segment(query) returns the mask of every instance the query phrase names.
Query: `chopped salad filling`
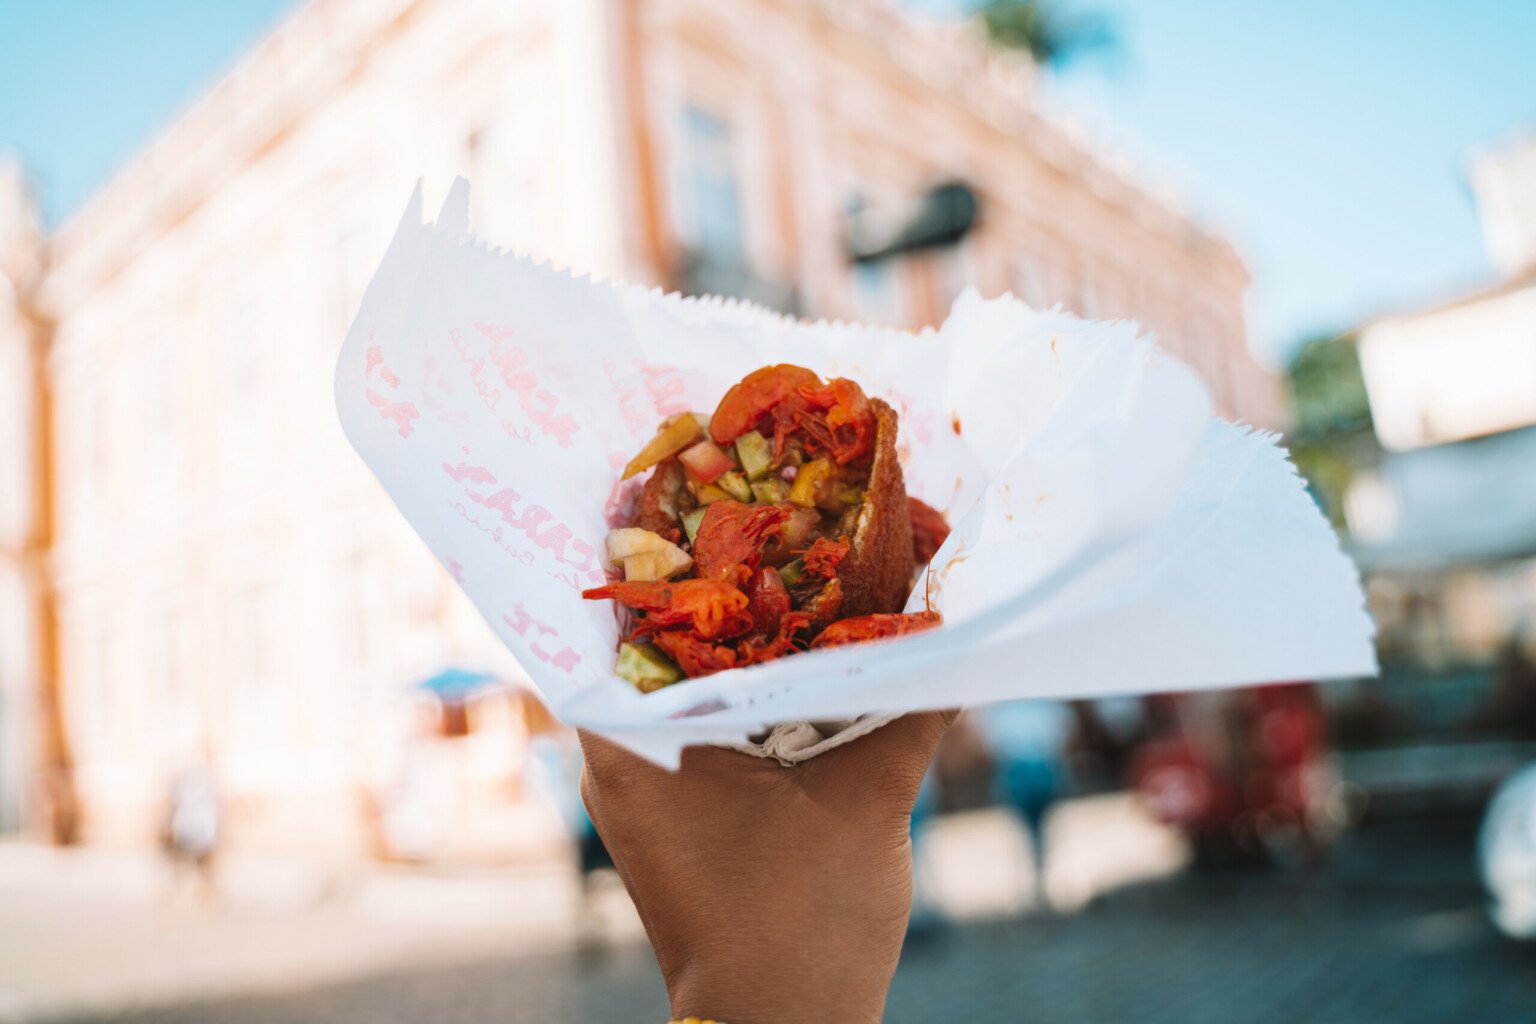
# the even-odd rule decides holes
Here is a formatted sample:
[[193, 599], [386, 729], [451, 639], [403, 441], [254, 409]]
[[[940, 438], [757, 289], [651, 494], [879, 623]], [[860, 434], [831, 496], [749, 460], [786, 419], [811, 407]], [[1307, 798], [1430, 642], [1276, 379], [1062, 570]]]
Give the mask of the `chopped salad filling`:
[[[802, 650], [905, 634], [939, 625], [938, 613], [887, 613], [839, 618], [844, 580], [865, 506], [878, 425], [872, 404], [858, 384], [843, 377], [824, 382], [809, 369], [780, 363], [754, 371], [728, 390], [711, 417], [692, 413], [671, 417], [624, 469], [624, 479], [653, 469], [641, 490], [631, 526], [609, 534], [608, 559], [623, 569], [624, 579], [582, 592], [585, 599], [610, 599], [632, 611], [631, 626], [619, 653], [618, 673], [646, 693], [682, 679], [759, 663]], [[941, 513], [909, 498], [914, 554], [924, 564], [949, 530]]]

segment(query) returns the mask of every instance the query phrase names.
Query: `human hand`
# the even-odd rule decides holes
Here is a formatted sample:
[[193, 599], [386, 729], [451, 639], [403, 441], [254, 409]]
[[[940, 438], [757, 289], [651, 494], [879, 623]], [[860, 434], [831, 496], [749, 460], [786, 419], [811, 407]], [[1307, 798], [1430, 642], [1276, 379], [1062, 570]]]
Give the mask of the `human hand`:
[[678, 772], [668, 772], [595, 735], [583, 732], [582, 796], [645, 925], [667, 985], [674, 1017], [713, 1017], [729, 1024], [853, 1024], [879, 1021], [905, 936], [913, 891], [909, 818], [923, 774], [955, 712], [911, 713], [853, 742], [793, 767], [714, 746], [687, 749]]

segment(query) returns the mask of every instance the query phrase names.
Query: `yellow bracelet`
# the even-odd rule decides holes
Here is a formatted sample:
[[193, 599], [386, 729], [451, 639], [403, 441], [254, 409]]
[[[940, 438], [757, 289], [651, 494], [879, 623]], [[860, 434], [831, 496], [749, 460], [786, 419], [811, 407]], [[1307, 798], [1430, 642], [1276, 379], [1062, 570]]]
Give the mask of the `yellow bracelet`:
[[680, 1020], [674, 1019], [668, 1024], [722, 1024], [711, 1019], [707, 1020], [695, 1017], [690, 1017]]

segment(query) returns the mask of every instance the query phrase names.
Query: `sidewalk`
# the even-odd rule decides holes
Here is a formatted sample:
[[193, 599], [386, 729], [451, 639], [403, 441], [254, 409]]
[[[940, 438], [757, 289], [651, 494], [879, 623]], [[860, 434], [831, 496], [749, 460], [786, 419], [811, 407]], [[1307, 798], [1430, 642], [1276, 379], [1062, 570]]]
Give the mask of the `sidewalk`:
[[[366, 865], [343, 877], [316, 863], [232, 858], [221, 866], [222, 903], [214, 912], [170, 903], [167, 869], [152, 853], [54, 849], [11, 842], [0, 848], [0, 1024], [242, 995], [278, 994], [398, 970], [429, 970], [465, 962], [505, 960], [533, 953], [568, 953], [576, 947], [578, 887], [570, 866], [554, 861], [518, 868], [453, 872]], [[1123, 795], [1068, 801], [1056, 810], [1049, 830], [1050, 869], [1046, 887], [1056, 905], [1072, 908], [1099, 892], [1176, 871], [1183, 858], [1182, 844], [1143, 817]], [[1023, 834], [1005, 812], [985, 811], [940, 820], [926, 837], [919, 854], [926, 898], [955, 920], [1005, 916], [1031, 906], [1034, 888]], [[644, 932], [616, 881], [594, 901], [605, 933], [617, 943], [640, 946]]]
[[[559, 862], [517, 869], [448, 874], [408, 868], [366, 867], [345, 881], [316, 866], [296, 862], [233, 860], [221, 871], [221, 897], [217, 907], [199, 907], [184, 894], [173, 902], [165, 866], [152, 855], [0, 844], [0, 1021], [5, 1024], [74, 1012], [211, 997], [234, 992], [278, 991], [366, 974], [396, 965], [429, 966], [485, 954], [512, 955], [534, 949], [568, 948], [572, 944], [577, 890], [572, 872]], [[630, 937], [643, 934], [621, 890], [599, 904], [614, 934]]]
[[[905, 949], [888, 1002], [885, 1024], [923, 1024], [964, 1019], [1029, 1024], [1362, 1024], [1433, 1024], [1531, 1021], [1536, 998], [1536, 953], [1500, 938], [1487, 920], [1471, 857], [1475, 821], [1418, 820], [1370, 825], [1346, 834], [1334, 860], [1314, 873], [1243, 871], [1155, 878], [1105, 892], [1075, 913], [1014, 915], [956, 922]], [[377, 933], [431, 907], [414, 897], [391, 905], [395, 923], [385, 926], [360, 917], [338, 928], [313, 918], [295, 918], [301, 929], [330, 929], [309, 937], [270, 926], [250, 942], [277, 935], [295, 959], [333, 939], [350, 943], [351, 963], [330, 963], [328, 980], [314, 964], [258, 988], [230, 973], [223, 993], [200, 999], [98, 1000], [98, 1010], [53, 1019], [52, 1024], [481, 1024], [493, 1021], [665, 1021], [666, 997], [649, 950], [638, 934], [599, 955], [574, 955], [570, 945], [517, 947], [478, 928], [456, 946], [438, 925], [417, 926], [418, 943], [388, 947]], [[1019, 847], [1005, 817], [984, 813], [947, 821], [930, 848], [945, 897], [1003, 895], [1013, 892], [1008, 852]], [[1058, 843], [1098, 848], [1100, 879], [1111, 859], [1123, 872], [1151, 866], [1133, 849], [1117, 860], [1099, 848], [1147, 837], [1112, 801], [1065, 806]], [[0, 915], [16, 903], [0, 885]], [[977, 856], [963, 862], [951, 856], [962, 849]]]

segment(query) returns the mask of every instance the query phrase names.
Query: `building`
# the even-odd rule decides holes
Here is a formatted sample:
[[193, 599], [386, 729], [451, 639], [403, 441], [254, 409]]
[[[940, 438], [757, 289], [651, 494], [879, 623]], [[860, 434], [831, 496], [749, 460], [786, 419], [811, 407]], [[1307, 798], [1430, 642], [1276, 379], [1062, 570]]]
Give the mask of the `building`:
[[59, 757], [68, 755], [57, 746], [56, 722], [43, 713], [56, 679], [50, 659], [46, 561], [48, 538], [43, 362], [45, 333], [31, 299], [44, 267], [44, 248], [35, 205], [18, 162], [0, 153], [0, 834], [19, 828], [33, 805], [33, 786], [54, 784]]
[[[474, 181], [472, 221], [484, 237], [557, 263], [670, 287], [734, 291], [812, 316], [929, 325], [965, 284], [1099, 317], [1135, 316], [1206, 376], [1224, 413], [1266, 426], [1278, 423], [1278, 387], [1248, 356], [1244, 304], [1249, 278], [1236, 253], [1036, 109], [1026, 59], [994, 52], [963, 28], [913, 23], [882, 0], [311, 0], [286, 20], [56, 233], [37, 302], [52, 327], [46, 377], [53, 396], [51, 584], [56, 602], [62, 709], [87, 836], [141, 842], [170, 771], [201, 756], [212, 757], [226, 792], [241, 798], [243, 843], [349, 844], [358, 791], [376, 785], [390, 754], [377, 718], [404, 682], [452, 659], [512, 666], [346, 445], [331, 410], [330, 370], [351, 313], [419, 175], [431, 208], [458, 173]], [[855, 264], [846, 250], [852, 216], [898, 221], [934, 186], [960, 180], [977, 199], [978, 221], [958, 245]], [[466, 771], [489, 780], [510, 754], [486, 745]]]
[[[1358, 469], [1344, 500], [1351, 547], [1366, 576], [1383, 646], [1384, 685], [1402, 682], [1408, 705], [1442, 726], [1462, 726], [1492, 694], [1504, 694], [1515, 663], [1536, 658], [1536, 422], [1536, 134], [1528, 134], [1474, 155], [1468, 167], [1489, 253], [1500, 278], [1486, 288], [1419, 311], [1382, 316], [1358, 331], [1359, 360], [1379, 448]], [[1504, 721], [1536, 734], [1535, 705], [1526, 724]]]

